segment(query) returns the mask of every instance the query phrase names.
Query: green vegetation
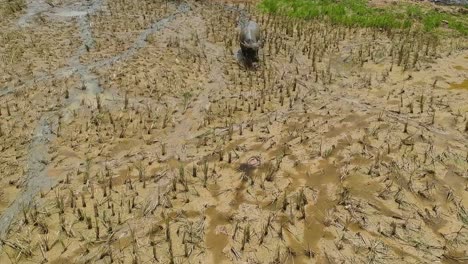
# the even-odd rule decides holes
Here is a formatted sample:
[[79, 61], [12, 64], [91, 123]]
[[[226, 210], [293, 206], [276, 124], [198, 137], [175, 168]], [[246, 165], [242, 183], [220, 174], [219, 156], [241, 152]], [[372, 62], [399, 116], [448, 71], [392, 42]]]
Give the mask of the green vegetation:
[[440, 12], [433, 10], [425, 10], [421, 6], [409, 4], [399, 4], [381, 8], [369, 6], [367, 0], [343, 0], [339, 1], [329, 0], [262, 0], [260, 7], [263, 11], [274, 13], [283, 13], [289, 16], [306, 19], [325, 19], [335, 24], [339, 24], [349, 26], [354, 26], [369, 27], [387, 29], [398, 28], [421, 27], [426, 31], [433, 31], [446, 24], [448, 28], [455, 30], [464, 35], [468, 35], [468, 15], [464, 14], [451, 14]]

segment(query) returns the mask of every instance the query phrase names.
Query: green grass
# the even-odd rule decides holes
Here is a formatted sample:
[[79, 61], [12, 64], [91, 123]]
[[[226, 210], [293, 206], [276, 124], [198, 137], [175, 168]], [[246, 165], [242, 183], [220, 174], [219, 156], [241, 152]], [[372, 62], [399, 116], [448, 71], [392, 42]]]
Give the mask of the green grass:
[[292, 17], [307, 19], [318, 19], [327, 20], [334, 24], [339, 24], [347, 26], [356, 26], [386, 29], [420, 27], [426, 31], [433, 31], [440, 28], [443, 24], [447, 23], [448, 27], [464, 35], [468, 35], [468, 15], [459, 15], [437, 12], [433, 10], [425, 10], [416, 5], [403, 4], [390, 6], [384, 8], [370, 7], [367, 0], [343, 0], [339, 1], [327, 0], [263, 0], [259, 6], [261, 10], [272, 13], [282, 13]]

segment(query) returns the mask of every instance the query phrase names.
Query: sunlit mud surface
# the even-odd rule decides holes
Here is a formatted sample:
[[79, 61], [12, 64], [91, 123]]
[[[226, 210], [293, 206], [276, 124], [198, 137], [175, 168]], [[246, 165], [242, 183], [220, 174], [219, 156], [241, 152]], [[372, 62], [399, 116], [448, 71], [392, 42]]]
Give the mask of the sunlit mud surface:
[[[55, 1], [26, 1], [25, 9], [13, 13], [0, 22], [1, 37], [0, 94], [0, 263], [429, 263], [465, 263], [468, 259], [468, 47], [465, 37], [438, 38], [422, 32], [348, 28], [316, 22], [296, 20], [259, 13], [251, 2], [129, 0]], [[241, 13], [258, 22], [265, 33], [265, 44], [260, 53], [260, 67], [256, 70], [247, 70], [238, 59], [238, 20]]]

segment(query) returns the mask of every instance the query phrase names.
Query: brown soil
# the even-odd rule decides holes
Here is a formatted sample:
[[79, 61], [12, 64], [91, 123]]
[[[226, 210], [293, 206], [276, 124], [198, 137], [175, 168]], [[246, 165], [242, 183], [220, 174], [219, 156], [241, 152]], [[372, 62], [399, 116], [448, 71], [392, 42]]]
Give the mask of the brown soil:
[[[345, 28], [316, 22], [295, 20], [258, 13], [253, 5], [241, 3], [156, 1], [152, 0], [90, 1], [91, 8], [80, 1], [57, 1], [37, 14], [34, 8], [15, 13], [0, 23], [1, 30], [9, 34], [0, 47], [4, 61], [0, 84], [0, 168], [2, 172], [0, 198], [0, 263], [154, 263], [462, 263], [468, 260], [468, 48], [466, 38], [439, 38], [419, 32], [386, 32], [370, 29]], [[267, 38], [260, 53], [261, 65], [257, 71], [245, 69], [237, 60], [237, 9], [246, 11], [260, 24]]]

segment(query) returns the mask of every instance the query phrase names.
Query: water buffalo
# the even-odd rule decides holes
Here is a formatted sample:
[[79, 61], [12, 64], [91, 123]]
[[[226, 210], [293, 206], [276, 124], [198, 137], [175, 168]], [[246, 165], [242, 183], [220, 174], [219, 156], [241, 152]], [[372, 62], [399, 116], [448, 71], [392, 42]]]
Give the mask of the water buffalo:
[[242, 53], [243, 56], [249, 63], [258, 61], [258, 51], [262, 45], [261, 34], [260, 29], [257, 23], [253, 21], [249, 21], [242, 25], [239, 40]]

